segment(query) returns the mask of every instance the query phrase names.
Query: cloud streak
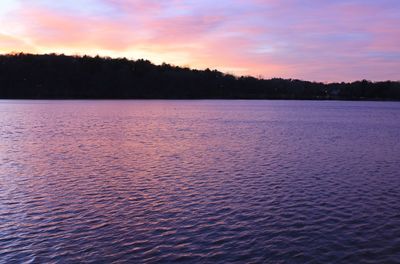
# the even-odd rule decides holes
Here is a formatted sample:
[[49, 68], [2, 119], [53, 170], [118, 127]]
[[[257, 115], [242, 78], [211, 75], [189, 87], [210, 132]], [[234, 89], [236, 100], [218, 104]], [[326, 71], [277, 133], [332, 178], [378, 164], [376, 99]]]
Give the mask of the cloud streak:
[[3, 4], [5, 12], [0, 12], [0, 52], [20, 51], [33, 52], [60, 52], [76, 54], [95, 54], [133, 58], [146, 58], [158, 63], [166, 62], [199, 68], [215, 68], [237, 74], [271, 77], [295, 78], [322, 81], [350, 81], [364, 78], [373, 80], [400, 79], [396, 69], [400, 68], [400, 31], [398, 27], [400, 23], [400, 3], [394, 0], [372, 1], [353, 0], [349, 1], [261, 0], [202, 1], [186, 0], [132, 0], [85, 0], [81, 1], [65, 0], [55, 1], [39, 0], [21, 4]]

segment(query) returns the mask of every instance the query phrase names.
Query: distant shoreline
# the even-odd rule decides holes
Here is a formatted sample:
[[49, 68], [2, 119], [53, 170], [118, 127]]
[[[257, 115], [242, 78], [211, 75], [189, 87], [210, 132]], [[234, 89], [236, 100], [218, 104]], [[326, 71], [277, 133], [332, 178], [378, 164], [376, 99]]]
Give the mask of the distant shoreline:
[[300, 80], [275, 78], [271, 79], [259, 79], [249, 76], [243, 76], [239, 77], [214, 70], [200, 70], [178, 67], [167, 64], [155, 65], [146, 60], [137, 60], [117, 59], [83, 56], [84, 57], [50, 54], [44, 55], [22, 54], [0, 55], [0, 99], [51, 100], [313, 100], [324, 101], [328, 100], [339, 101], [400, 101], [400, 82], [396, 81], [373, 82], [365, 80], [348, 83], [326, 83], [304, 81]]

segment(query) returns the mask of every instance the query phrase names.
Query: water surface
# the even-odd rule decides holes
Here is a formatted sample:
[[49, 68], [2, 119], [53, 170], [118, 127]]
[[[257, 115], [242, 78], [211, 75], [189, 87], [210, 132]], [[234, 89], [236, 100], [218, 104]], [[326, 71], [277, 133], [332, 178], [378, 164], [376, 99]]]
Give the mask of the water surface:
[[143, 262], [262, 263], [326, 263], [330, 262], [353, 263], [399, 263], [400, 256], [400, 103], [390, 102], [279, 101], [4, 101], [0, 102], [0, 263], [34, 263], [121, 262], [139, 263]]

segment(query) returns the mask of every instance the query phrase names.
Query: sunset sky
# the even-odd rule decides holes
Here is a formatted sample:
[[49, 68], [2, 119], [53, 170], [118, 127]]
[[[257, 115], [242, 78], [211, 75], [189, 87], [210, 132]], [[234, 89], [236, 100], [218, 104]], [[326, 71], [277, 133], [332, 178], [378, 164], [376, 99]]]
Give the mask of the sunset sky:
[[133, 59], [144, 58], [158, 64], [164, 62], [182, 66], [203, 69], [207, 67], [239, 75], [251, 75], [269, 78], [273, 77], [294, 78], [319, 81], [350, 81], [362, 79], [375, 80], [400, 80], [400, 0], [210, 0], [30, 0], [0, 0], [0, 53], [16, 52], [82, 54], [122, 57]]

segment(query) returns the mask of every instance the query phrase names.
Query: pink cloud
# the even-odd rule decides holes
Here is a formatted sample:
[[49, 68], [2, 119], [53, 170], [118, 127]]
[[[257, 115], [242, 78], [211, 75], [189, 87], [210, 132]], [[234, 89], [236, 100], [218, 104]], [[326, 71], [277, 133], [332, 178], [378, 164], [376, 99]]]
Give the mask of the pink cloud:
[[24, 51], [38, 50], [44, 52], [78, 50], [81, 54], [96, 51], [101, 55], [126, 56], [133, 54], [149, 56], [149, 59], [200, 68], [216, 68], [240, 74], [262, 75], [266, 77], [280, 77], [316, 80], [354, 80], [372, 76], [377, 79], [395, 78], [396, 74], [390, 69], [400, 66], [400, 30], [396, 27], [400, 22], [400, 15], [390, 6], [370, 1], [329, 1], [281, 0], [252, 0], [216, 1], [206, 0], [201, 2], [190, 0], [143, 1], [137, 0], [86, 0], [99, 3], [106, 7], [100, 15], [94, 7], [90, 14], [70, 11], [63, 9], [44, 1], [27, 3], [8, 17], [7, 22], [20, 29], [11, 37], [15, 40], [2, 40], [0, 51], [5, 52], [12, 46]]

